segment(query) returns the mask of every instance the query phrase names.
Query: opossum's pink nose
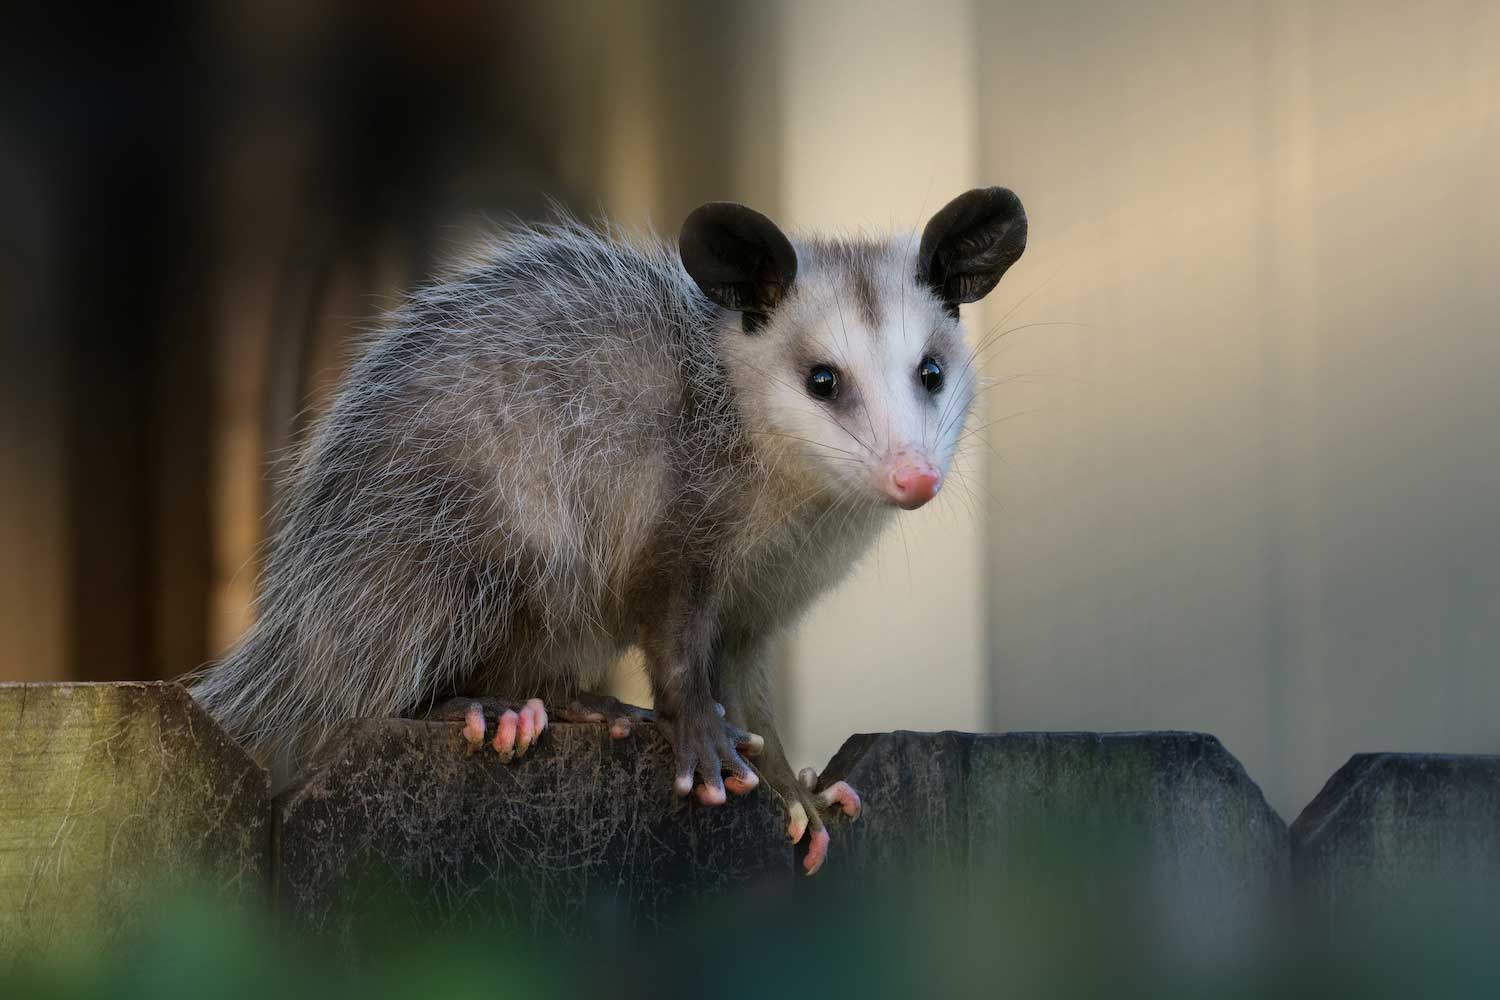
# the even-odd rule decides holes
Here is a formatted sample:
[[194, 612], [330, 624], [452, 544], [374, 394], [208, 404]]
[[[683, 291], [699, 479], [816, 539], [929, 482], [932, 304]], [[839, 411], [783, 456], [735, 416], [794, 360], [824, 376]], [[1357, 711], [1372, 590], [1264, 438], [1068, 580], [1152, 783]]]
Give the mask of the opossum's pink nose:
[[907, 510], [917, 509], [932, 499], [941, 488], [941, 474], [930, 464], [924, 461], [904, 460], [892, 470], [887, 494], [899, 506]]

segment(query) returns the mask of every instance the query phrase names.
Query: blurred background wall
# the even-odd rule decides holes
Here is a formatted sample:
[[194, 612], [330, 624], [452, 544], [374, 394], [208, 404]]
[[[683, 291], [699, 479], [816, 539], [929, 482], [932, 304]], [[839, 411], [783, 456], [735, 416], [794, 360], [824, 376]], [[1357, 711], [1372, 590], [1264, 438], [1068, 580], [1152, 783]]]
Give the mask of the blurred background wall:
[[697, 202], [733, 197], [796, 227], [906, 231], [970, 185], [1001, 182], [1022, 194], [1032, 221], [1031, 247], [984, 308], [966, 316], [992, 379], [963, 458], [963, 486], [908, 519], [783, 651], [793, 759], [820, 765], [850, 731], [895, 728], [1191, 728], [1216, 732], [1290, 817], [1349, 753], [1370, 748], [1500, 752], [1500, 196], [1500, 7], [1489, 3], [892, 3], [886, 2], [224, 3], [133, 11], [55, 5], [13, 21], [0, 42], [0, 383], [7, 409], [0, 435], [0, 679], [172, 677], [218, 653], [250, 620], [257, 548], [275, 489], [266, 469], [300, 435], [344, 364], [348, 339], [484, 224], [546, 213], [547, 199], [669, 234]]
[[991, 721], [997, 728], [1207, 728], [1220, 736], [1290, 818], [1349, 754], [1362, 749], [1500, 751], [1500, 196], [1500, 6], [1484, 3], [1062, 4], [981, 7], [978, 36], [994, 46], [981, 81], [984, 170], [1024, 191], [1035, 234], [1025, 279], [1038, 289], [1015, 318], [1086, 323], [1024, 332], [995, 354], [992, 373], [1038, 372], [1033, 384], [1006, 395], [1005, 412], [1030, 411], [993, 429], [989, 534]]

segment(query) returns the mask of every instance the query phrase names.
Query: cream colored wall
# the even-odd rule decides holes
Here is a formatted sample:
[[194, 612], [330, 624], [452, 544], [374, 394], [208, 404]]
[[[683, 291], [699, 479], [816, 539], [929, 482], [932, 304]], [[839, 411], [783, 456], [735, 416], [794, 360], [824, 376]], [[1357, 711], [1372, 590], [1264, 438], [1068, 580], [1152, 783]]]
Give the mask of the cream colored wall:
[[[777, 7], [781, 68], [779, 91], [782, 199], [773, 211], [789, 225], [811, 229], [905, 230], [919, 227], [946, 201], [979, 182], [977, 147], [978, 52], [972, 44], [974, 20], [971, 4], [955, 0], [917, 5], [882, 1], [858, 4], [784, 2]], [[849, 583], [818, 606], [791, 641], [786, 717], [789, 754], [795, 763], [821, 767], [850, 733], [894, 729], [987, 728], [982, 525], [952, 488], [926, 509], [901, 516], [900, 530], [889, 535]], [[966, 458], [967, 475], [979, 488], [986, 474], [977, 452]]]
[[1350, 753], [1363, 750], [1500, 751], [1500, 202], [1500, 6], [1384, 3], [1124, 5], [1077, 2], [982, 8], [981, 162], [1023, 194], [1033, 223], [1025, 282], [1038, 289], [1012, 322], [1082, 321], [1087, 327], [1039, 327], [1015, 333], [993, 359], [992, 375], [1029, 374], [997, 407], [1026, 413], [993, 429], [989, 631], [997, 728], [1194, 728], [1218, 733], [1290, 819]]

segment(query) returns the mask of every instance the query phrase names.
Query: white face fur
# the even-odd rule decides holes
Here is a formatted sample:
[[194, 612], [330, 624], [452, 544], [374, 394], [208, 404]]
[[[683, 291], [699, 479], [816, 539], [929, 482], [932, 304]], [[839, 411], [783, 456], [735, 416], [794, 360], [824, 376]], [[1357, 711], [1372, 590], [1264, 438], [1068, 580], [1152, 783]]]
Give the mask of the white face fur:
[[781, 473], [798, 473], [839, 498], [915, 509], [930, 500], [942, 487], [973, 398], [976, 373], [957, 320], [961, 305], [983, 298], [1024, 251], [1028, 223], [1019, 199], [1007, 189], [992, 187], [967, 191], [933, 215], [920, 236], [882, 241], [812, 240], [793, 245], [770, 219], [741, 205], [719, 202], [700, 206], [684, 223], [678, 244], [684, 269], [708, 298], [741, 318], [740, 328], [725, 325], [721, 346], [747, 420]]
[[775, 452], [788, 453], [818, 485], [841, 499], [916, 509], [942, 489], [973, 398], [975, 373], [959, 322], [917, 277], [915, 236], [882, 243], [799, 243], [796, 285], [753, 333], [737, 328], [726, 330], [724, 348], [752, 429]]

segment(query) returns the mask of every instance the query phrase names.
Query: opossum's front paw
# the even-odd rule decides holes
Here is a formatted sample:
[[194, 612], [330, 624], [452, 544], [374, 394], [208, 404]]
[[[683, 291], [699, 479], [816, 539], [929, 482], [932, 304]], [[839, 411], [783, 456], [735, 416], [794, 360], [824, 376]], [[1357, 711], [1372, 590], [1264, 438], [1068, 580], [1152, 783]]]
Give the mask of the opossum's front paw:
[[759, 785], [759, 777], [742, 756], [757, 754], [765, 744], [761, 737], [744, 731], [723, 720], [723, 709], [716, 705], [670, 717], [658, 711], [657, 718], [674, 749], [674, 793], [680, 797], [695, 791], [696, 775], [696, 798], [705, 805], [720, 805], [726, 801], [726, 789], [738, 795], [747, 794]]
[[554, 706], [556, 718], [561, 721], [576, 723], [607, 723], [610, 737], [617, 740], [627, 737], [638, 723], [654, 721], [654, 715], [650, 710], [624, 703], [611, 696], [588, 693], [580, 693], [563, 706]]
[[827, 857], [831, 839], [823, 814], [841, 812], [852, 820], [859, 818], [861, 803], [857, 792], [843, 780], [835, 782], [825, 788], [818, 789], [819, 779], [816, 771], [809, 767], [799, 773], [796, 781], [785, 788], [777, 788], [786, 806], [788, 815], [788, 837], [794, 845], [808, 837], [808, 846], [803, 862], [805, 873], [810, 876], [820, 869]]
[[537, 742], [548, 723], [548, 716], [543, 701], [534, 698], [521, 703], [488, 698], [473, 699], [455, 699], [433, 710], [428, 717], [440, 720], [463, 722], [463, 734], [470, 754], [479, 750], [485, 742], [488, 718], [493, 718], [495, 723], [492, 746], [503, 762], [507, 763], [526, 754]]

